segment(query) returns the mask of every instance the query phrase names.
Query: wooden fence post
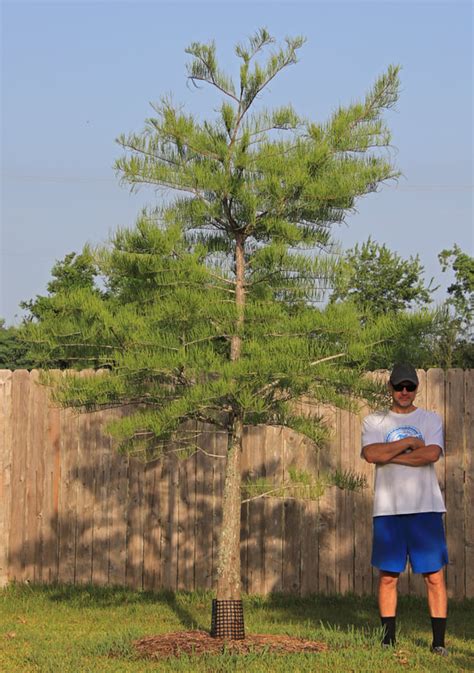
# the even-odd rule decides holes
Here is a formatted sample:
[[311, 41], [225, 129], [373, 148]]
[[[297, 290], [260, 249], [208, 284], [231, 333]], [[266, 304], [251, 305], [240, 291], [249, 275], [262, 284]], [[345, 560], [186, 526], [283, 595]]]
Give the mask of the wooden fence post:
[[12, 451], [12, 432], [11, 428], [12, 416], [12, 373], [8, 370], [0, 370], [0, 588], [8, 583], [9, 565], [9, 532], [11, 505], [11, 473]]

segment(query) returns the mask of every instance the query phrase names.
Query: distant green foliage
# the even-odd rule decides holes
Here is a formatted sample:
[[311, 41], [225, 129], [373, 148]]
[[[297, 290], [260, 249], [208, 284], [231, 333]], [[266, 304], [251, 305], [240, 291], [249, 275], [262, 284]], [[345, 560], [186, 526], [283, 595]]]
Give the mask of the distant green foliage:
[[474, 368], [474, 258], [462, 250], [458, 245], [454, 244], [453, 248], [443, 250], [438, 256], [443, 272], [450, 269], [454, 272], [455, 280], [448, 288], [448, 298], [445, 308], [445, 318], [442, 328], [441, 337], [444, 348], [443, 355], [448, 366], [455, 366], [465, 368]]
[[33, 363], [27, 354], [28, 348], [26, 344], [22, 342], [19, 336], [19, 328], [12, 326], [6, 327], [4, 319], [0, 319], [0, 369], [8, 369], [12, 370], [19, 369], [32, 369]]
[[472, 332], [473, 327], [474, 305], [474, 258], [463, 251], [458, 245], [454, 244], [453, 248], [449, 250], [445, 249], [438, 255], [442, 268], [443, 272], [451, 267], [455, 274], [455, 280], [448, 288], [449, 302], [455, 310], [457, 315], [463, 322], [465, 327]]
[[418, 256], [405, 259], [389, 249], [386, 245], [377, 243], [370, 238], [361, 245], [357, 244], [345, 253], [343, 265], [331, 297], [332, 302], [349, 299], [357, 305], [363, 314], [375, 315], [397, 313], [417, 306], [422, 307], [432, 302], [431, 294], [438, 288], [432, 287], [433, 279], [426, 287], [423, 278], [423, 269]]
[[423, 269], [418, 256], [405, 259], [392, 251], [385, 245], [381, 245], [369, 238], [366, 242], [351, 249], [346, 252], [330, 299], [331, 303], [352, 302], [361, 313], [362, 321], [366, 322], [380, 315], [395, 316], [399, 324], [398, 337], [387, 341], [384, 348], [374, 353], [369, 365], [371, 369], [390, 368], [394, 361], [409, 361], [419, 368], [442, 367], [457, 367], [470, 368], [474, 366], [474, 349], [472, 331], [474, 296], [474, 260], [455, 245], [452, 250], [443, 250], [439, 256], [443, 272], [452, 267], [457, 279], [448, 289], [448, 301], [435, 309], [428, 310], [428, 306], [432, 301], [431, 295], [437, 288], [433, 286], [433, 279], [426, 285], [423, 278]]
[[[75, 326], [70, 336], [70, 343], [78, 342], [74, 352], [70, 350], [66, 359], [62, 359], [54, 348], [49, 349], [46, 342], [40, 343], [31, 340], [31, 335], [35, 330], [28, 329], [28, 325], [35, 323], [42, 323], [49, 326], [50, 331], [54, 334], [55, 324], [59, 325], [64, 302], [68, 302], [68, 296], [81, 293], [88, 297], [106, 297], [106, 293], [100, 290], [96, 284], [98, 271], [93, 260], [91, 251], [86, 245], [80, 254], [73, 252], [66, 255], [63, 260], [57, 261], [52, 268], [51, 272], [52, 278], [47, 285], [48, 295], [37, 295], [35, 299], [21, 302], [19, 306], [27, 311], [22, 326], [18, 332], [18, 338], [23, 348], [27, 353], [29, 362], [35, 367], [48, 367], [62, 369], [70, 367], [79, 368], [85, 367], [83, 358], [84, 348], [77, 338], [79, 333]], [[86, 366], [98, 366], [98, 362], [92, 363], [88, 360]]]
[[48, 296], [37, 295], [36, 299], [21, 302], [20, 307], [28, 311], [25, 320], [29, 321], [34, 319], [39, 320], [45, 319], [55, 312], [54, 303], [54, 297], [58, 294], [80, 289], [91, 290], [97, 293], [99, 292], [95, 286], [97, 271], [92, 259], [90, 250], [86, 246], [80, 255], [74, 252], [65, 255], [64, 259], [55, 263], [51, 271], [52, 279], [47, 286]]

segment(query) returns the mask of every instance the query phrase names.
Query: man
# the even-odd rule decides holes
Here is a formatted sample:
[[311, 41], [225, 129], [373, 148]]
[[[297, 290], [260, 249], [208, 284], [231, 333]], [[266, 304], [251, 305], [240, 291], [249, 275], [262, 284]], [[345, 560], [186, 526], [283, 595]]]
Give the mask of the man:
[[433, 464], [443, 455], [443, 436], [442, 421], [438, 414], [417, 408], [414, 404], [419, 382], [415, 369], [410, 364], [396, 364], [392, 370], [388, 384], [392, 397], [391, 411], [373, 413], [364, 420], [362, 432], [362, 458], [376, 465], [374, 505], [372, 565], [379, 569], [378, 603], [384, 632], [383, 646], [395, 645], [397, 594], [397, 582], [409, 556], [413, 572], [422, 574], [425, 580], [433, 633], [432, 652], [446, 657], [445, 638], [447, 610], [447, 596], [443, 569], [448, 560], [442, 517], [446, 510]]

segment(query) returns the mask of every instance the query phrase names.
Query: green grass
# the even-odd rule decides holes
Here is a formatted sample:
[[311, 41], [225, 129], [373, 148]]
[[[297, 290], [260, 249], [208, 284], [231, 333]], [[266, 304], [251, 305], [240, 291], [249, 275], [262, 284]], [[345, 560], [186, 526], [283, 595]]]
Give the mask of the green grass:
[[428, 673], [474, 671], [474, 623], [473, 616], [474, 600], [450, 604], [447, 644], [451, 653], [448, 659], [439, 658], [429, 652], [431, 632], [425, 601], [417, 598], [400, 598], [398, 625], [398, 645], [395, 651], [382, 650], [379, 644], [380, 632], [375, 599], [371, 597], [339, 596], [315, 596], [302, 599], [278, 595], [266, 597], [244, 597], [247, 632], [285, 634], [323, 641], [329, 645], [329, 651], [323, 653], [279, 656], [266, 653], [243, 656], [229, 655], [150, 661], [136, 659], [130, 642], [140, 636], [183, 630], [209, 628], [211, 593], [138, 592], [122, 588], [12, 585], [0, 592], [0, 673], [111, 673], [184, 672], [221, 673], [233, 671], [249, 673], [360, 672], [424, 671]]

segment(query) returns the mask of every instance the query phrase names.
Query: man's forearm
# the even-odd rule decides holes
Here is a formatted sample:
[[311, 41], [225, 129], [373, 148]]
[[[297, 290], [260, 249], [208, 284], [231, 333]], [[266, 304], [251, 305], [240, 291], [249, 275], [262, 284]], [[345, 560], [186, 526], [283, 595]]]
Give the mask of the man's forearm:
[[415, 449], [410, 453], [407, 454], [403, 453], [396, 456], [389, 460], [387, 464], [396, 464], [405, 465], [413, 467], [417, 467], [427, 465], [435, 462], [439, 459], [441, 452], [441, 448], [436, 445], [429, 445]]
[[420, 444], [420, 440], [412, 437], [408, 437], [393, 442], [369, 444], [363, 448], [363, 454], [368, 463], [386, 464], [396, 457], [402, 454], [408, 449], [413, 449]]

